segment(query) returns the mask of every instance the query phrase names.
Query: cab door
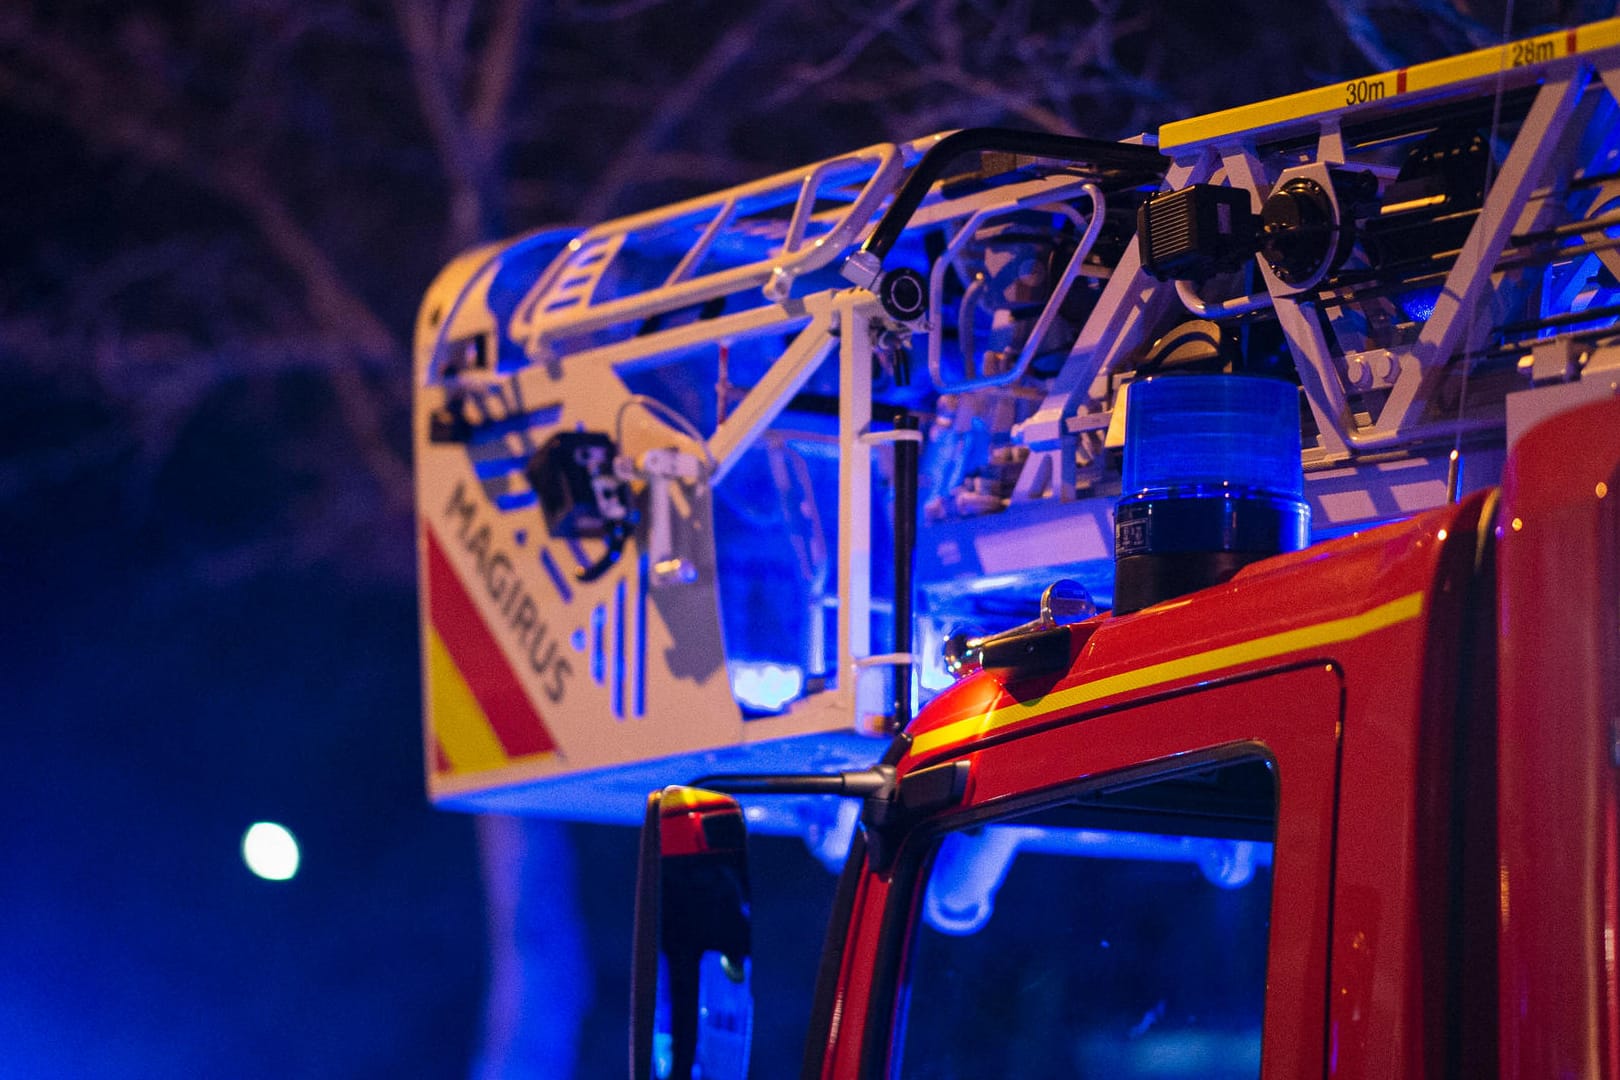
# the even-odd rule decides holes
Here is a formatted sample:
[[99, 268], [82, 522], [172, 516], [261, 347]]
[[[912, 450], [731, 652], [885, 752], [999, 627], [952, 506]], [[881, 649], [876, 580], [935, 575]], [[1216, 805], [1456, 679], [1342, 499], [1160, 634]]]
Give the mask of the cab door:
[[970, 753], [972, 779], [965, 803], [907, 836], [887, 883], [868, 882], [884, 914], [872, 969], [860, 1074], [913, 1080], [1001, 1076], [1292, 1078], [1323, 1074], [1332, 860], [1342, 689], [1335, 667], [1314, 663], [1210, 684], [1148, 703], [1073, 717]]

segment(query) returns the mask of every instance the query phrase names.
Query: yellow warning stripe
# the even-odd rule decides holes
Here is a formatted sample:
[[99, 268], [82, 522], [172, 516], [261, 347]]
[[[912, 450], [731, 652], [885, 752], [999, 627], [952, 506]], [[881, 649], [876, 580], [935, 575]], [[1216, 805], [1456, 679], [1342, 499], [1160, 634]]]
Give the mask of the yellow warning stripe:
[[1156, 664], [1070, 687], [1044, 696], [1004, 706], [977, 717], [954, 722], [916, 736], [910, 752], [916, 756], [971, 739], [980, 738], [1011, 725], [1117, 695], [1137, 691], [1254, 662], [1349, 641], [1419, 617], [1423, 609], [1423, 593], [1417, 592], [1398, 598], [1363, 613], [1274, 634]]
[[1494, 79], [1501, 71], [1527, 67], [1527, 78], [1541, 65], [1581, 53], [1589, 53], [1620, 44], [1620, 18], [1606, 20], [1409, 67], [1167, 124], [1159, 129], [1159, 148], [1168, 153], [1207, 141], [1260, 132], [1289, 123], [1345, 114], [1363, 106], [1385, 106], [1400, 95], [1426, 92], [1484, 78]]
[[439, 634], [429, 626], [427, 633], [427, 656], [430, 703], [429, 713], [434, 733], [455, 773], [477, 772], [504, 767], [509, 760], [465, 678], [456, 666]]

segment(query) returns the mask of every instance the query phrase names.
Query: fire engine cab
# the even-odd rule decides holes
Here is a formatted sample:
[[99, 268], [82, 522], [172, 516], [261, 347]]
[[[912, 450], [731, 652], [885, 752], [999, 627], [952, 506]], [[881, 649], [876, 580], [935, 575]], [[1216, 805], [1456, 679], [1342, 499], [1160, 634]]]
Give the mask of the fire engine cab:
[[797, 832], [841, 872], [808, 1027], [804, 1077], [1620, 1077], [1620, 329], [1620, 19], [1175, 123], [1123, 144], [982, 128], [864, 149], [779, 176], [578, 231], [542, 232], [470, 253], [448, 266], [423, 302], [416, 343], [427, 786], [440, 806], [643, 824], [632, 997], [632, 1077], [743, 1077], [750, 1064], [752, 950], [744, 831]]

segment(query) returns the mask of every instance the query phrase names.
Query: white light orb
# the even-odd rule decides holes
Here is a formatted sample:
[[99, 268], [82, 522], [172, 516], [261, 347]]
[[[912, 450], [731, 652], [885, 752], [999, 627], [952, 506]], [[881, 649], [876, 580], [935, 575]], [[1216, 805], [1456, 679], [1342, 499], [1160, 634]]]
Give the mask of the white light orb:
[[241, 849], [243, 859], [249, 869], [260, 878], [273, 881], [288, 881], [296, 875], [300, 860], [299, 846], [291, 832], [282, 825], [270, 822], [257, 822], [247, 829], [242, 838]]

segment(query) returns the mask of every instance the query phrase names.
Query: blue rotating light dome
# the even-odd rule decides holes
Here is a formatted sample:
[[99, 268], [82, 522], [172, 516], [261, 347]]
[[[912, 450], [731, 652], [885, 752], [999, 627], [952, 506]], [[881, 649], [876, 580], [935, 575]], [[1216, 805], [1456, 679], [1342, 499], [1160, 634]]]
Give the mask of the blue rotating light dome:
[[1131, 385], [1128, 396], [1122, 496], [1115, 511], [1115, 613], [1122, 614], [1227, 580], [1244, 565], [1273, 554], [1303, 548], [1308, 543], [1310, 514], [1303, 496], [1298, 389], [1289, 383], [1257, 376], [1186, 374], [1155, 377]]

